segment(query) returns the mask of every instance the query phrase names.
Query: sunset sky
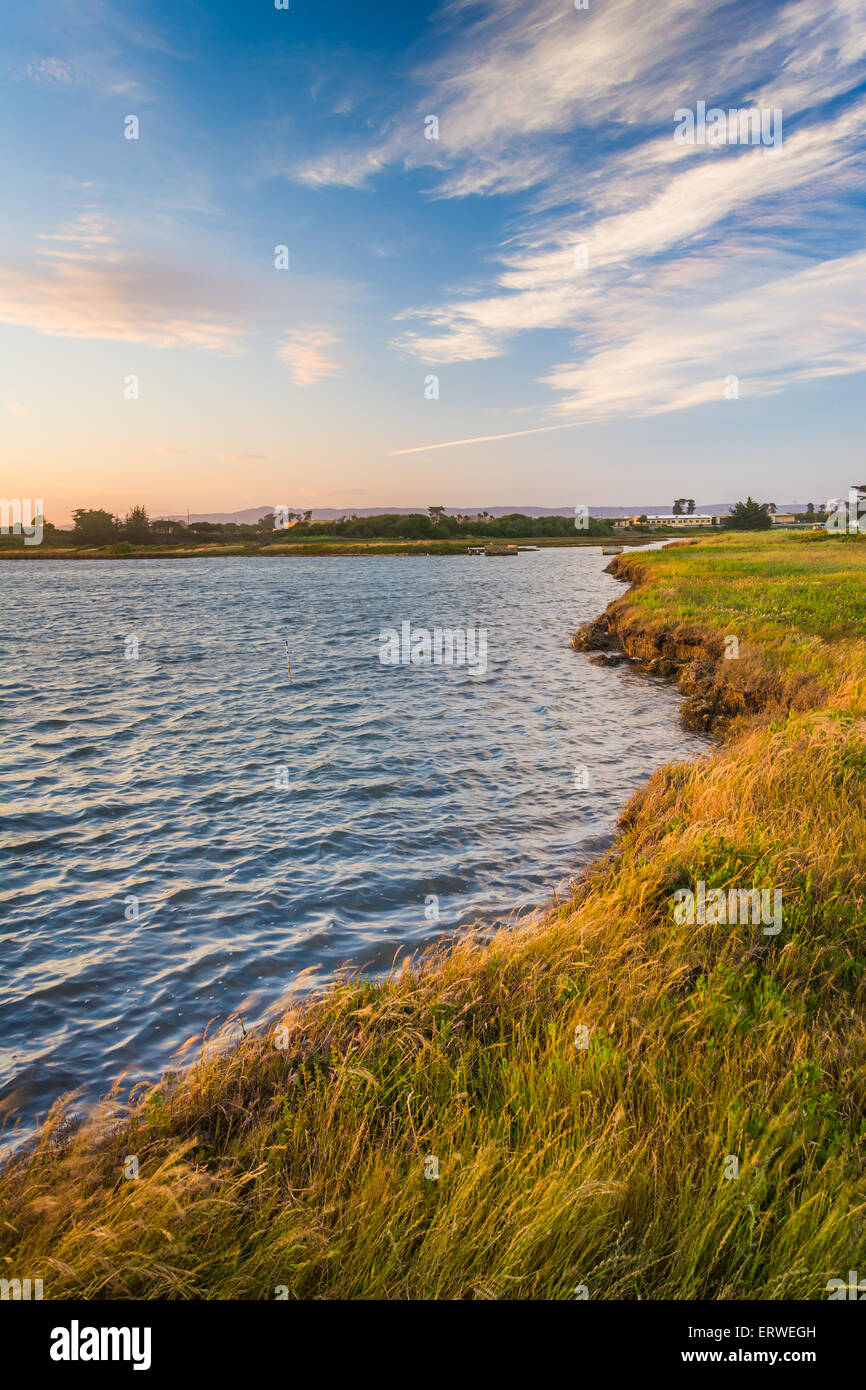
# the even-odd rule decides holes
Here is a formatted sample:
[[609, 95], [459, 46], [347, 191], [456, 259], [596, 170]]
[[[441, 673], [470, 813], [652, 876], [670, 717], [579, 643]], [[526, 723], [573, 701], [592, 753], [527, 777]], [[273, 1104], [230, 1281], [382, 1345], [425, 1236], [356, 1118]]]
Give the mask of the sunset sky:
[[[47, 518], [64, 525], [73, 506], [148, 507], [151, 512], [218, 511], [268, 504], [333, 507], [661, 502], [683, 494], [701, 501], [827, 499], [863, 478], [866, 347], [866, 0], [720, 4], [690, 0], [595, 0], [582, 12], [569, 0], [419, 1], [292, 0], [288, 11], [266, 4], [41, 0], [6, 14], [2, 102], [5, 233], [0, 271], [2, 494], [44, 499]], [[706, 105], [782, 110], [781, 147], [682, 145], [674, 140], [676, 110]], [[290, 269], [275, 269], [275, 247], [289, 247]], [[739, 377], [740, 399], [724, 399], [728, 376]], [[439, 399], [424, 395], [430, 374], [438, 376]], [[138, 377], [139, 399], [124, 396], [128, 377]], [[139, 139], [124, 138], [130, 115], [138, 119]]]

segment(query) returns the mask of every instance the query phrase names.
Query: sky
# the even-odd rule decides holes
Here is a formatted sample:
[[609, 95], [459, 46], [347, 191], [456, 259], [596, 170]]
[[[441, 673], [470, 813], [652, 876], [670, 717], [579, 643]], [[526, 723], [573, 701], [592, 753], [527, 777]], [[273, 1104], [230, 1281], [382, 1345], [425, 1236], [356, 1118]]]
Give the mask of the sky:
[[[5, 225], [0, 262], [0, 489], [6, 497], [43, 498], [47, 519], [64, 525], [76, 506], [173, 514], [273, 505], [324, 507], [620, 504], [649, 499], [823, 501], [863, 478], [866, 347], [866, 0], [716, 3], [712, 0], [547, 0], [370, 0], [290, 0], [286, 10], [264, 2], [37, 0], [6, 12], [0, 108]], [[676, 133], [701, 101], [710, 109], [763, 111], [774, 119], [772, 142], [685, 143]]]

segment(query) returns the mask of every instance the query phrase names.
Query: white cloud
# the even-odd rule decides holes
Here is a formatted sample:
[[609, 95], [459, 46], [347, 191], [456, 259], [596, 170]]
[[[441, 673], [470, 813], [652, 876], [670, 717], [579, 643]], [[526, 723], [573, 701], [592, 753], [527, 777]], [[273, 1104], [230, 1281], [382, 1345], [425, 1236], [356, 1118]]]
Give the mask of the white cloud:
[[[556, 413], [596, 418], [619, 412], [678, 409], [719, 398], [719, 361], [743, 358], [750, 343], [762, 350], [746, 371], [752, 393], [779, 389], [786, 379], [860, 370], [862, 334], [850, 315], [820, 315], [809, 286], [844, 287], [837, 308], [858, 289], [845, 272], [860, 262], [839, 252], [863, 245], [862, 183], [866, 104], [859, 93], [866, 54], [866, 0], [802, 0], [766, 7], [733, 6], [725, 0], [609, 0], [580, 12], [561, 0], [450, 0], [438, 15], [439, 56], [415, 76], [423, 95], [391, 118], [376, 140], [331, 151], [294, 171], [305, 182], [363, 187], [389, 166], [429, 169], [433, 197], [523, 192], [523, 206], [496, 252], [500, 268], [484, 280], [399, 314], [398, 349], [433, 364], [490, 359], [510, 352], [518, 336], [544, 328], [571, 334], [575, 359], [552, 368], [542, 381], [562, 397]], [[781, 147], [686, 147], [673, 142], [674, 111], [702, 100], [725, 109], [762, 106], [782, 109]], [[800, 342], [773, 349], [773, 314]], [[425, 115], [437, 115], [440, 139], [424, 140]], [[578, 243], [589, 259], [583, 270], [574, 263]], [[820, 278], [832, 242], [835, 268]], [[804, 263], [815, 265], [815, 278], [800, 278]], [[727, 301], [739, 306], [739, 320], [724, 312]], [[822, 239], [820, 218], [833, 219]]]
[[301, 386], [313, 385], [324, 378], [341, 374], [341, 364], [328, 354], [326, 350], [339, 343], [340, 339], [327, 329], [318, 328], [299, 330], [290, 333], [277, 351], [277, 357], [289, 367], [295, 384]]
[[652, 415], [724, 399], [725, 378], [737, 376], [741, 397], [770, 394], [793, 382], [866, 370], [866, 250], [855, 254], [802, 269], [736, 295], [725, 294], [725, 276], [716, 276], [715, 298], [702, 304], [700, 316], [670, 295], [649, 306], [631, 301], [632, 330], [618, 342], [612, 336], [580, 361], [558, 365], [545, 382], [563, 395], [559, 413], [589, 420], [620, 413]]
[[[742, 106], [741, 97], [784, 109], [787, 118], [858, 84], [866, 45], [866, 0], [807, 0], [762, 11], [734, 8], [725, 0], [612, 0], [578, 12], [560, 0], [498, 0], [482, 9], [476, 0], [457, 0], [444, 8], [444, 20], [458, 24], [441, 57], [414, 75], [425, 92], [418, 102], [394, 116], [377, 142], [335, 149], [296, 168], [295, 175], [307, 183], [360, 187], [389, 165], [432, 166], [443, 173], [437, 188], [443, 197], [528, 188], [566, 168], [577, 144], [589, 145], [593, 131], [612, 136], [672, 121], [674, 110], [698, 99]], [[439, 140], [424, 139], [424, 117], [432, 113], [439, 119]], [[553, 149], [546, 137], [572, 135], [574, 146]]]
[[[750, 273], [757, 250], [766, 255], [765, 275], [777, 273], [779, 247], [766, 248], [756, 234], [763, 211], [781, 200], [773, 215], [781, 221], [791, 218], [791, 195], [805, 189], [829, 207], [830, 199], [856, 187], [863, 174], [858, 166], [866, 123], [866, 101], [844, 114], [824, 124], [796, 132], [777, 150], [747, 147], [718, 150], [670, 146], [687, 154], [671, 168], [663, 163], [657, 138], [632, 152], [601, 191], [601, 206], [622, 209], [595, 217], [595, 195], [588, 191], [579, 217], [532, 217], [499, 257], [504, 267], [497, 278], [498, 292], [475, 298], [466, 295], [426, 309], [404, 311], [398, 318], [423, 320], [427, 329], [411, 329], [398, 338], [396, 345], [427, 361], [444, 363], [503, 355], [515, 335], [538, 328], [577, 328], [584, 333], [610, 319], [609, 298], [614, 287], [628, 281], [636, 296], [673, 274], [680, 285], [688, 274], [694, 288], [701, 273], [705, 288], [713, 281], [714, 263], [695, 259], [694, 250], [713, 236], [723, 236], [728, 264], [735, 248]], [[585, 248], [587, 265], [579, 269], [575, 255], [577, 246]], [[653, 260], [674, 253], [683, 256], [672, 273], [670, 260]]]
[[72, 65], [56, 57], [44, 57], [26, 65], [23, 70], [24, 75], [36, 81], [48, 82], [71, 83], [76, 79], [75, 69]]
[[40, 234], [34, 260], [0, 266], [0, 321], [30, 328], [49, 336], [141, 342], [160, 347], [198, 347], [221, 352], [241, 351], [244, 328], [226, 315], [232, 311], [224, 287], [207, 279], [203, 274], [161, 264], [148, 257], [136, 255], [121, 246], [99, 214], [90, 211], [56, 233]]
[[[126, 341], [161, 348], [183, 347], [228, 354], [245, 352], [253, 333], [281, 334], [287, 308], [301, 320], [326, 306], [337, 305], [342, 313], [358, 294], [352, 284], [309, 275], [292, 283], [285, 297], [279, 299], [261, 276], [227, 275], [167, 252], [157, 254], [129, 250], [129, 244], [142, 239], [128, 226], [122, 238], [98, 210], [91, 207], [58, 230], [39, 234], [32, 254], [0, 263], [0, 321], [55, 337]], [[330, 340], [310, 340], [308, 371], [315, 368], [315, 349], [327, 347]], [[322, 355], [318, 376], [333, 372]], [[303, 333], [297, 350], [303, 348]]]
[[[496, 188], [495, 170], [513, 161], [513, 185], [525, 178], [524, 209], [497, 250], [498, 273], [443, 300], [401, 312], [396, 348], [431, 363], [457, 363], [505, 355], [522, 334], [543, 329], [572, 334], [575, 357], [540, 379], [561, 397], [555, 413], [583, 419], [680, 409], [720, 398], [725, 374], [743, 375], [752, 394], [780, 390], [786, 381], [862, 370], [864, 337], [856, 319], [843, 312], [846, 297], [859, 304], [858, 256], [839, 253], [865, 244], [859, 195], [863, 179], [866, 101], [855, 93], [866, 54], [866, 0], [804, 0], [770, 11], [737, 13], [722, 4], [691, 5], [677, 0], [650, 6], [625, 0], [571, 15], [558, 5], [525, 6], [517, 0], [503, 0], [461, 42], [431, 70], [428, 108], [440, 118], [438, 194], [452, 196]], [[699, 99], [728, 108], [762, 104], [783, 108], [784, 134], [780, 148], [683, 146], [673, 142], [674, 111]], [[393, 134], [366, 158], [368, 172], [398, 151], [405, 163], [424, 162]], [[834, 312], [824, 316], [810, 289], [840, 290]], [[468, 0], [453, 0], [452, 17], [478, 12]], [[796, 338], [773, 348], [773, 333]], [[826, 104], [841, 93], [851, 93], [847, 103]]]

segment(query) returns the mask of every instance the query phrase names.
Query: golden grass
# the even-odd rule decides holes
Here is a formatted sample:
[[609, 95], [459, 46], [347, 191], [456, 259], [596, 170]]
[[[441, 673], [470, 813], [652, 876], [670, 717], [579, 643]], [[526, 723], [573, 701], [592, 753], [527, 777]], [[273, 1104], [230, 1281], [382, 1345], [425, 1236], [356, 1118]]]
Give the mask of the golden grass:
[[[66, 1131], [58, 1109], [34, 1153], [17, 1159], [0, 1178], [0, 1275], [44, 1278], [46, 1297], [271, 1298], [284, 1287], [292, 1298], [571, 1298], [580, 1284], [596, 1299], [823, 1298], [826, 1281], [866, 1262], [863, 958], [866, 820], [866, 642], [846, 618], [844, 639], [805, 631], [809, 657], [792, 633], [770, 645], [759, 591], [743, 598], [744, 577], [732, 559], [730, 572], [751, 671], [808, 674], [821, 694], [813, 708], [776, 709], [740, 721], [722, 746], [692, 763], [666, 765], [631, 799], [615, 851], [585, 875], [570, 902], [487, 943], [471, 935], [437, 949], [381, 984], [346, 978], [323, 996], [294, 1002], [275, 1025], [232, 1046], [204, 1048], [199, 1062], [142, 1094], [119, 1126]], [[644, 558], [652, 579], [627, 600], [643, 621], [700, 629], [710, 644], [729, 628], [724, 562], [699, 612], [693, 564], [717, 563], [727, 541]], [[777, 937], [756, 926], [679, 926], [673, 915], [673, 891], [702, 878], [711, 886], [782, 888], [785, 926]], [[740, 560], [751, 547], [756, 587], [778, 539], [740, 541]], [[860, 575], [861, 549], [850, 545], [849, 583]], [[130, 1155], [140, 1160], [137, 1180], [122, 1176]], [[739, 1178], [725, 1178], [729, 1155], [739, 1158]], [[575, 1046], [578, 1028], [588, 1029], [588, 1048]], [[818, 580], [806, 566], [799, 584]]]

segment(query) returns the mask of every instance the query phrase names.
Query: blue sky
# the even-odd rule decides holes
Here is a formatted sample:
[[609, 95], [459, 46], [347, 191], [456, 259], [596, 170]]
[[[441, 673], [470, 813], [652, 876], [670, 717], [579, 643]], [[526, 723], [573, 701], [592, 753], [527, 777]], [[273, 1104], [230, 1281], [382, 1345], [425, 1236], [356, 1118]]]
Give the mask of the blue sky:
[[[864, 148], [866, 141], [866, 0], [737, 5], [637, 0], [506, 0], [438, 5], [292, 0], [288, 12], [260, 4], [39, 2], [7, 18], [2, 97], [4, 187], [9, 210], [0, 271], [4, 496], [44, 497], [48, 517], [63, 522], [73, 506], [147, 504], [152, 511], [225, 510], [266, 503], [305, 506], [567, 504], [759, 497], [819, 501], [863, 479], [863, 373], [866, 368]], [[677, 144], [675, 112], [698, 105], [780, 111], [778, 146]], [[289, 247], [290, 269], [274, 268], [277, 245]], [[139, 139], [123, 138], [128, 116], [139, 119]], [[138, 379], [138, 398], [123, 394], [130, 375]], [[424, 138], [435, 115], [439, 139]]]

